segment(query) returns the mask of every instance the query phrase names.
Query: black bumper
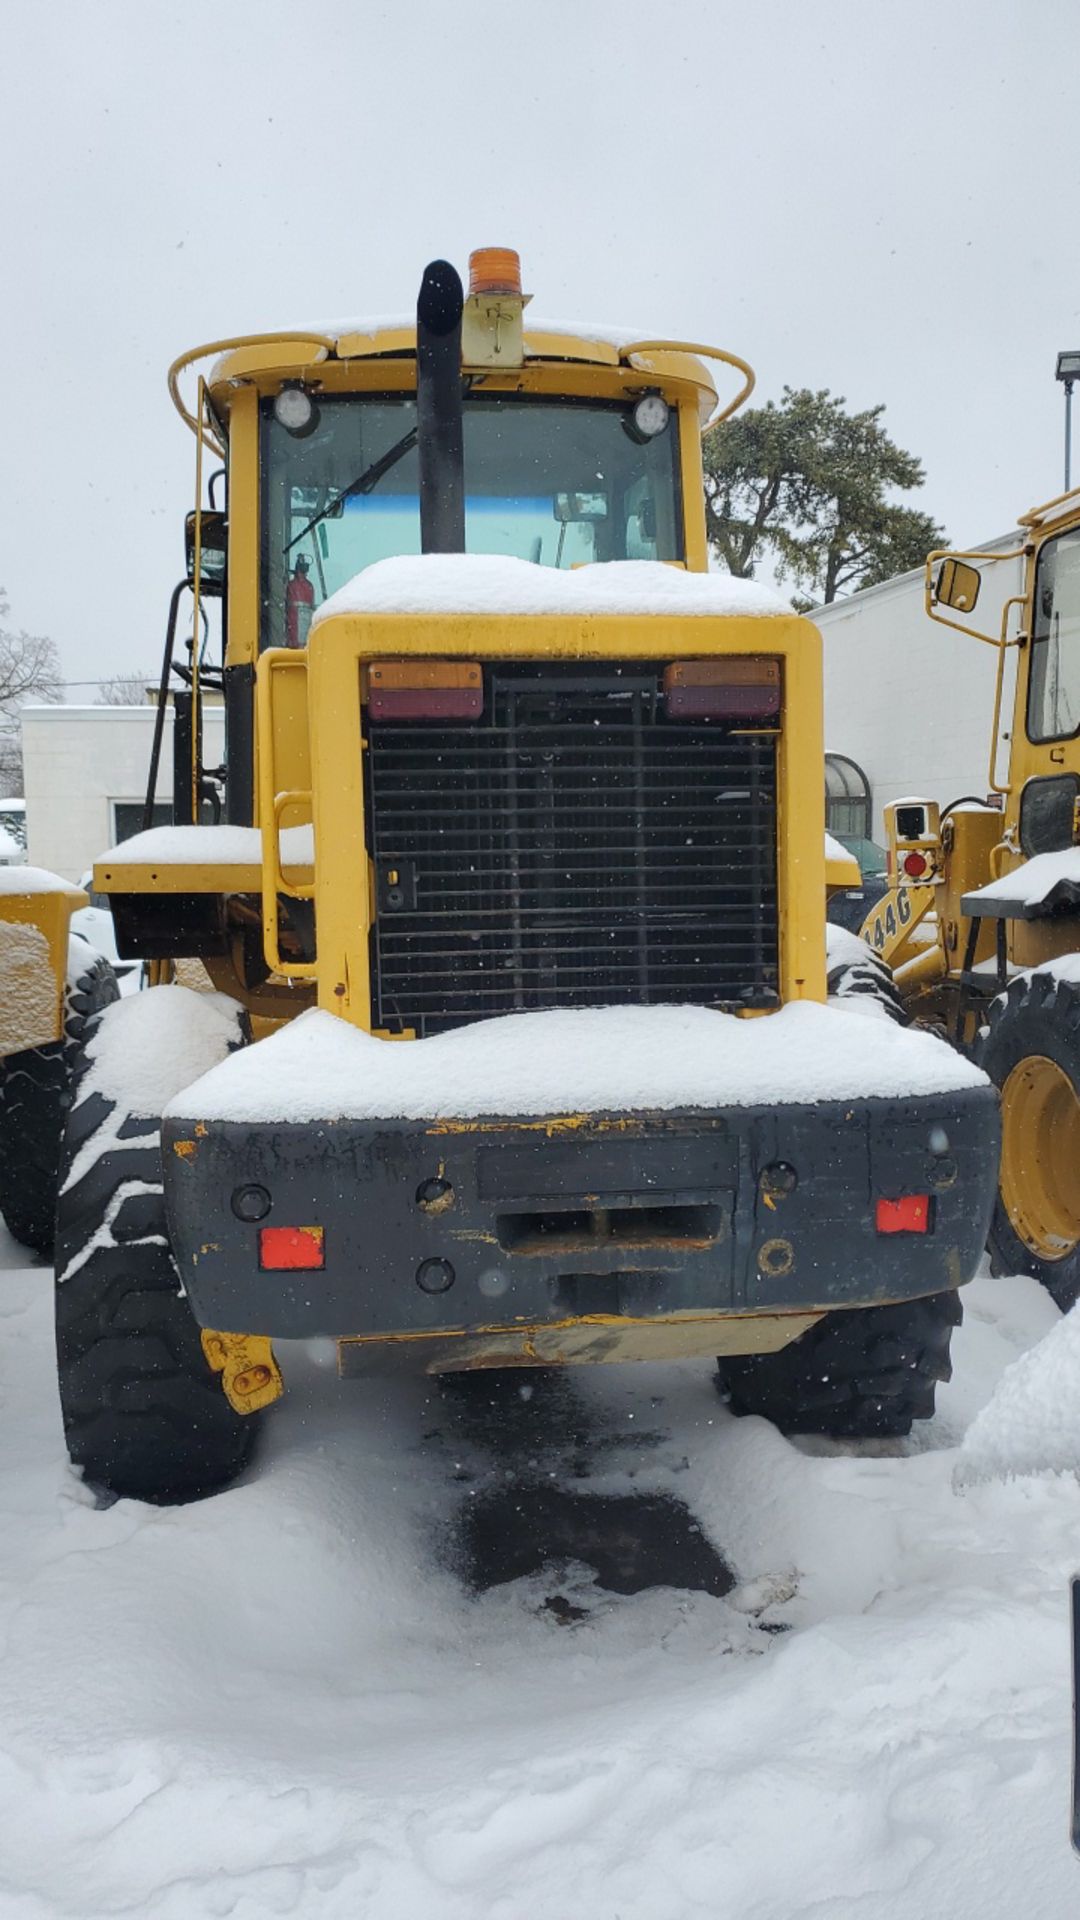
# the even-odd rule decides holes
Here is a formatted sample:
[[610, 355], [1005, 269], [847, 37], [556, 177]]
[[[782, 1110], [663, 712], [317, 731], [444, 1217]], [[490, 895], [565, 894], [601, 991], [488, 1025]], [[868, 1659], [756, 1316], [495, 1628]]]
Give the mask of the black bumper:
[[[251, 1123], [166, 1120], [163, 1131], [165, 1190], [173, 1248], [198, 1322], [207, 1327], [285, 1337], [436, 1333], [444, 1329], [565, 1322], [574, 1316], [776, 1312], [869, 1305], [955, 1288], [971, 1277], [981, 1255], [996, 1187], [999, 1133], [996, 1092], [989, 1086], [943, 1095], [756, 1109], [542, 1121]], [[260, 1263], [261, 1229], [320, 1226], [324, 1264], [318, 1269], [266, 1270]], [[929, 1232], [879, 1232], [877, 1200], [929, 1194]]]

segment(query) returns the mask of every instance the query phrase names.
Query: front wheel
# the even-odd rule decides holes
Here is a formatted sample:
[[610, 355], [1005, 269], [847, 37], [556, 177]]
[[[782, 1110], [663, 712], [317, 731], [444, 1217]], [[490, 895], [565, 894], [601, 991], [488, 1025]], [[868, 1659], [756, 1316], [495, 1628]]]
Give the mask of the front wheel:
[[227, 1485], [244, 1467], [252, 1450], [260, 1415], [235, 1413], [209, 1365], [170, 1250], [163, 1195], [160, 1138], [160, 1110], [183, 1087], [218, 1063], [241, 1039], [241, 1009], [223, 997], [162, 985], [108, 1009], [76, 1064], [76, 1091], [66, 1127], [56, 1246], [56, 1339], [61, 1408], [69, 1456], [93, 1487], [116, 1496], [169, 1505], [196, 1499]]
[[776, 1353], [720, 1358], [719, 1379], [735, 1414], [764, 1416], [786, 1433], [816, 1433], [842, 1438], [893, 1438], [908, 1435], [914, 1420], [932, 1417], [937, 1383], [951, 1378], [950, 1344], [953, 1330], [963, 1317], [959, 1294], [950, 1291], [894, 1305], [829, 1312], [797, 1340]]
[[908, 1025], [908, 1017], [888, 964], [858, 935], [830, 923], [827, 927], [827, 991], [830, 1002], [882, 1015], [897, 1024]]
[[987, 1242], [994, 1274], [1026, 1273], [1039, 1280], [1064, 1312], [1080, 1297], [1080, 985], [1038, 970], [1013, 982], [1005, 995], [994, 1001], [975, 1049], [975, 1058], [1001, 1092], [1002, 1146], [997, 1199]]

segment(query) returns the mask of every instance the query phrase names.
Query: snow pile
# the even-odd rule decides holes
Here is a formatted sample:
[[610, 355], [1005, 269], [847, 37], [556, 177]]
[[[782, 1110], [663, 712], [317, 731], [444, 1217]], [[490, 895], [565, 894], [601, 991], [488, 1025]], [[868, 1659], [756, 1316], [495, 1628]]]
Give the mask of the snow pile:
[[164, 986], [118, 1001], [103, 1018], [88, 1046], [89, 1069], [82, 1087], [82, 1098], [96, 1091], [131, 1115], [159, 1118], [163, 1106], [204, 1069], [207, 1058], [222, 1058], [238, 1040], [240, 1009], [233, 999], [215, 992], [194, 992], [178, 986]]
[[1048, 904], [1056, 888], [1062, 885], [1080, 886], [1080, 846], [1034, 856], [1000, 878], [965, 896], [965, 901], [991, 902], [1001, 900], [1033, 907]]
[[[1070, 1477], [983, 1486], [958, 1500], [950, 1481], [964, 1410], [985, 1402], [1005, 1364], [1042, 1332], [1052, 1308], [1032, 1281], [976, 1282], [939, 1417], [914, 1443], [883, 1448], [787, 1443], [763, 1420], [735, 1421], [716, 1396], [708, 1363], [585, 1369], [522, 1402], [516, 1443], [481, 1445], [460, 1401], [417, 1379], [344, 1384], [300, 1348], [281, 1347], [288, 1393], [268, 1418], [256, 1470], [231, 1492], [173, 1512], [123, 1502], [100, 1512], [62, 1460], [46, 1274], [4, 1272], [0, 1375], [0, 1907], [11, 1920], [271, 1920], [902, 1920], [1071, 1920], [1080, 1882], [1065, 1830], [1069, 1764], [1066, 1581], [1080, 1559], [1080, 1489]], [[598, 1590], [584, 1564], [561, 1565], [473, 1597], [454, 1560], [462, 1519], [492, 1485], [529, 1474], [588, 1491], [650, 1493], [685, 1503], [736, 1573], [728, 1598], [662, 1588], [623, 1596]], [[582, 1610], [562, 1625], [553, 1594]], [[0, 1264], [22, 1264], [0, 1230]]]
[[[98, 856], [96, 864], [113, 868], [126, 865], [168, 866], [173, 865], [211, 865], [260, 867], [262, 855], [261, 829], [228, 825], [206, 826], [189, 825], [160, 827], [136, 834]], [[283, 829], [280, 834], [280, 857], [284, 866], [311, 865], [313, 858], [313, 830], [310, 824]]]
[[1080, 953], [1066, 953], [1029, 970], [1019, 970], [1015, 977], [1033, 977], [1037, 975], [1047, 975], [1056, 980], [1080, 985]]
[[28, 865], [0, 866], [0, 894], [18, 894], [27, 895], [49, 893], [71, 893], [75, 890], [70, 883], [48, 870]]
[[0, 919], [0, 1059], [12, 1053], [52, 1042], [57, 1037], [58, 993], [51, 966], [48, 941], [42, 930], [31, 924]]
[[766, 1017], [748, 1020], [702, 1007], [619, 1007], [512, 1014], [405, 1044], [373, 1037], [327, 1012], [310, 1010], [255, 1046], [241, 1050], [173, 1100], [174, 1116], [252, 1121], [464, 1117], [785, 1105], [807, 1100], [913, 1096], [986, 1085], [983, 1073], [931, 1034], [883, 1024], [868, 1049], [865, 1024], [842, 1008], [798, 1001]]
[[623, 616], [648, 615], [720, 617], [791, 615], [790, 603], [768, 586], [725, 574], [695, 573], [654, 560], [599, 562], [561, 571], [511, 556], [476, 553], [409, 556], [377, 561], [346, 583], [317, 609], [311, 627], [342, 614]]
[[[105, 1102], [102, 1117], [78, 1148], [64, 1181], [64, 1189], [74, 1187], [105, 1152], [122, 1152], [128, 1120], [133, 1116], [157, 1122], [164, 1105], [178, 1089], [220, 1060], [239, 1039], [240, 1007], [226, 996], [165, 986], [123, 998], [108, 1008], [87, 1047], [89, 1068], [80, 1095]], [[138, 1176], [124, 1178], [111, 1196], [105, 1218], [56, 1272], [57, 1283], [66, 1281], [92, 1258], [99, 1246], [114, 1246], [120, 1237], [138, 1260], [137, 1247], [162, 1240], [158, 1231], [139, 1231], [129, 1217], [122, 1231], [116, 1223], [130, 1212], [129, 1203], [161, 1191], [160, 1175], [151, 1185]]]
[[[638, 343], [664, 336], [657, 333], [594, 321], [548, 320], [530, 315], [525, 320], [524, 335], [527, 353], [531, 348], [533, 340], [539, 336], [558, 336], [591, 344], [606, 345], [621, 350]], [[306, 321], [281, 331], [339, 340], [355, 335], [370, 337], [384, 331], [416, 333], [416, 307], [408, 311], [333, 321], [314, 325]]]
[[[126, 865], [166, 866], [179, 865], [261, 866], [261, 830], [229, 825], [209, 826], [163, 826], [141, 832], [98, 855], [95, 864], [113, 868]], [[283, 867], [311, 866], [314, 859], [314, 837], [311, 823], [280, 830], [280, 857]], [[825, 859], [858, 865], [845, 847], [826, 832]], [[45, 891], [44, 887], [7, 887], [8, 891]], [[43, 871], [24, 867], [17, 870], [21, 875]], [[3, 878], [5, 870], [0, 867], [0, 891], [4, 891]]]
[[1080, 1308], [1075, 1308], [1054, 1324], [1041, 1342], [1024, 1353], [1004, 1374], [988, 1404], [979, 1412], [966, 1433], [957, 1462], [955, 1480], [958, 1488], [988, 1479], [1053, 1472], [1080, 1475]]
[[827, 860], [853, 867], [855, 872], [861, 880], [861, 875], [855, 855], [838, 840], [826, 831], [825, 838], [825, 851]]

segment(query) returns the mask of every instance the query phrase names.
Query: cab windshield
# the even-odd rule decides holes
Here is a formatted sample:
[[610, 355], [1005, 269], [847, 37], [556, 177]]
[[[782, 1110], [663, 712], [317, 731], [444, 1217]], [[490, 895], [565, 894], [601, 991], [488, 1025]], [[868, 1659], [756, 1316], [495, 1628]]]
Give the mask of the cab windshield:
[[[497, 395], [472, 395], [465, 402], [464, 427], [467, 551], [510, 555], [564, 570], [587, 561], [617, 559], [683, 560], [677, 414], [674, 407], [663, 430], [644, 442], [630, 432], [631, 410], [625, 403], [554, 402]], [[417, 451], [409, 439], [416, 426], [415, 396], [319, 398], [315, 429], [297, 436], [277, 421], [271, 400], [262, 406], [262, 645], [303, 645], [312, 610], [360, 571], [381, 558], [420, 552]], [[386, 460], [369, 491], [347, 491]]]

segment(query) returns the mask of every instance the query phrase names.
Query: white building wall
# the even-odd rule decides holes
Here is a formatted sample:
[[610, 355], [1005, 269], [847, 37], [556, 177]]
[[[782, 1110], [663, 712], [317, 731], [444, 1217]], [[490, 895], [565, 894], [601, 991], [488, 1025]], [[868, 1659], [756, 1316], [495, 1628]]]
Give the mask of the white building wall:
[[[141, 803], [145, 796], [155, 715], [154, 707], [72, 706], [25, 707], [21, 714], [29, 861], [76, 882], [115, 841], [115, 802]], [[208, 705], [203, 714], [203, 764], [217, 766], [224, 759], [224, 711]], [[172, 789], [172, 710], [166, 716], [157, 798], [168, 804]]]
[[[996, 649], [932, 621], [924, 612], [924, 572], [920, 569], [811, 613], [824, 641], [826, 750], [852, 757], [866, 772], [874, 802], [874, 839], [883, 840], [882, 806], [905, 795], [921, 795], [945, 805], [965, 794], [983, 797], [988, 790], [989, 751], [997, 657]], [[1020, 591], [1021, 561], [1004, 560], [982, 569], [983, 583], [972, 624], [996, 635], [1005, 598]], [[985, 545], [980, 552], [1013, 552], [1021, 541], [1015, 532]], [[1011, 723], [1011, 703], [1006, 699], [1003, 716], [1006, 729]]]

